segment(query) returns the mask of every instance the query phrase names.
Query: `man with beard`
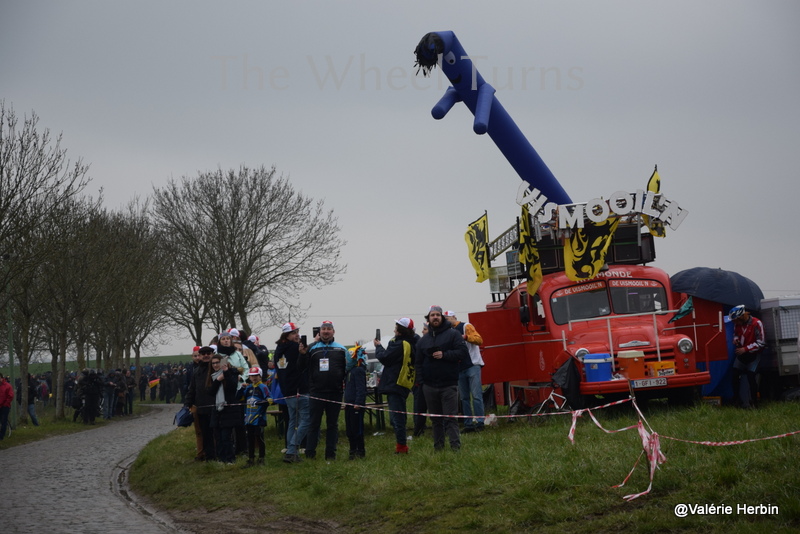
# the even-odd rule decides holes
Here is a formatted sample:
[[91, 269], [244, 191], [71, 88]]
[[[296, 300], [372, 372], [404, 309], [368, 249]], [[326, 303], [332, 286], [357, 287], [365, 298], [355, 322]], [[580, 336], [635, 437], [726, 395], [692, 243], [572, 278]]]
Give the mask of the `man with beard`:
[[427, 315], [428, 331], [416, 344], [416, 364], [417, 380], [422, 386], [429, 413], [442, 415], [439, 417], [431, 417], [435, 451], [444, 450], [446, 434], [449, 439], [451, 450], [458, 451], [461, 445], [458, 423], [455, 417], [458, 413], [458, 385], [460, 361], [470, 359], [469, 351], [462, 336], [444, 317], [441, 306], [431, 306]]

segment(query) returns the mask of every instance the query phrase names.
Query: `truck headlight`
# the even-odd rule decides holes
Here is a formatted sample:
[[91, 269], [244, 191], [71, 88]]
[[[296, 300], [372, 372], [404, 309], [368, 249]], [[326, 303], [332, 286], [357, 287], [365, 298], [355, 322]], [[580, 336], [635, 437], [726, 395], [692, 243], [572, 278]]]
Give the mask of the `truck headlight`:
[[576, 358], [582, 360], [586, 355], [590, 353], [589, 349], [583, 348], [579, 348], [575, 353]]
[[693, 342], [688, 338], [683, 338], [677, 343], [678, 348], [681, 353], [686, 354], [690, 353], [693, 349]]

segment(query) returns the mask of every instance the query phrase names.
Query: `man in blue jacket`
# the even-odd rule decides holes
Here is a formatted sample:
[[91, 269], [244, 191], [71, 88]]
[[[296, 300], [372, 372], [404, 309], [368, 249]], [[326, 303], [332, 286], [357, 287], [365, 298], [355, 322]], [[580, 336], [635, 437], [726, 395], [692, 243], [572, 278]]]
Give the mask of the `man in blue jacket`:
[[320, 332], [308, 351], [309, 402], [310, 426], [307, 436], [306, 457], [310, 459], [315, 458], [323, 413], [326, 418], [326, 460], [335, 460], [338, 437], [338, 422], [341, 406], [348, 354], [348, 350], [334, 340], [334, 324], [330, 321], [323, 321], [320, 327]]
[[416, 344], [416, 364], [417, 382], [421, 384], [429, 413], [441, 415], [443, 417], [431, 417], [435, 451], [444, 450], [446, 433], [452, 450], [459, 450], [461, 446], [459, 428], [457, 420], [459, 398], [458, 393], [459, 363], [463, 360], [470, 360], [469, 352], [463, 337], [444, 317], [441, 306], [431, 306], [427, 315], [428, 331]]

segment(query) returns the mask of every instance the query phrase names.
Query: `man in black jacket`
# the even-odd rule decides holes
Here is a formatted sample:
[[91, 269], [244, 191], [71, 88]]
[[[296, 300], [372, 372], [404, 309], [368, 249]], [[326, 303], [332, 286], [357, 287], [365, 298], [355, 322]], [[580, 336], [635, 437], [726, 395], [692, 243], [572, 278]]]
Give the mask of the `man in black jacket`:
[[309, 404], [310, 425], [307, 437], [306, 458], [315, 458], [323, 413], [326, 417], [326, 460], [335, 460], [338, 438], [338, 421], [342, 402], [347, 359], [349, 354], [345, 347], [334, 340], [334, 324], [330, 321], [322, 321], [318, 337], [308, 350]]
[[459, 450], [461, 445], [458, 423], [455, 417], [458, 413], [458, 392], [459, 362], [463, 359], [470, 359], [468, 349], [463, 338], [444, 317], [441, 306], [431, 306], [427, 315], [428, 331], [416, 344], [416, 364], [417, 380], [422, 386], [429, 413], [440, 414], [444, 417], [432, 417], [434, 447], [436, 451], [444, 450], [446, 433], [452, 450]]

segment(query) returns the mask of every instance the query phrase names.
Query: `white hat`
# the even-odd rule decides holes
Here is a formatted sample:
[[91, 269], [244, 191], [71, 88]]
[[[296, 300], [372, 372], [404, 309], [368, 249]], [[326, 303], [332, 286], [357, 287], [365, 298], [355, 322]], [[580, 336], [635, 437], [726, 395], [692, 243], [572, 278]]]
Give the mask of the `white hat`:
[[282, 333], [289, 333], [299, 329], [295, 324], [296, 323], [288, 322], [282, 326]]
[[397, 319], [395, 323], [399, 325], [410, 330], [414, 330], [414, 324], [413, 320], [409, 318], [403, 317], [404, 318]]
[[455, 311], [449, 310], [444, 313], [445, 318], [446, 317], [455, 317], [456, 315]]

